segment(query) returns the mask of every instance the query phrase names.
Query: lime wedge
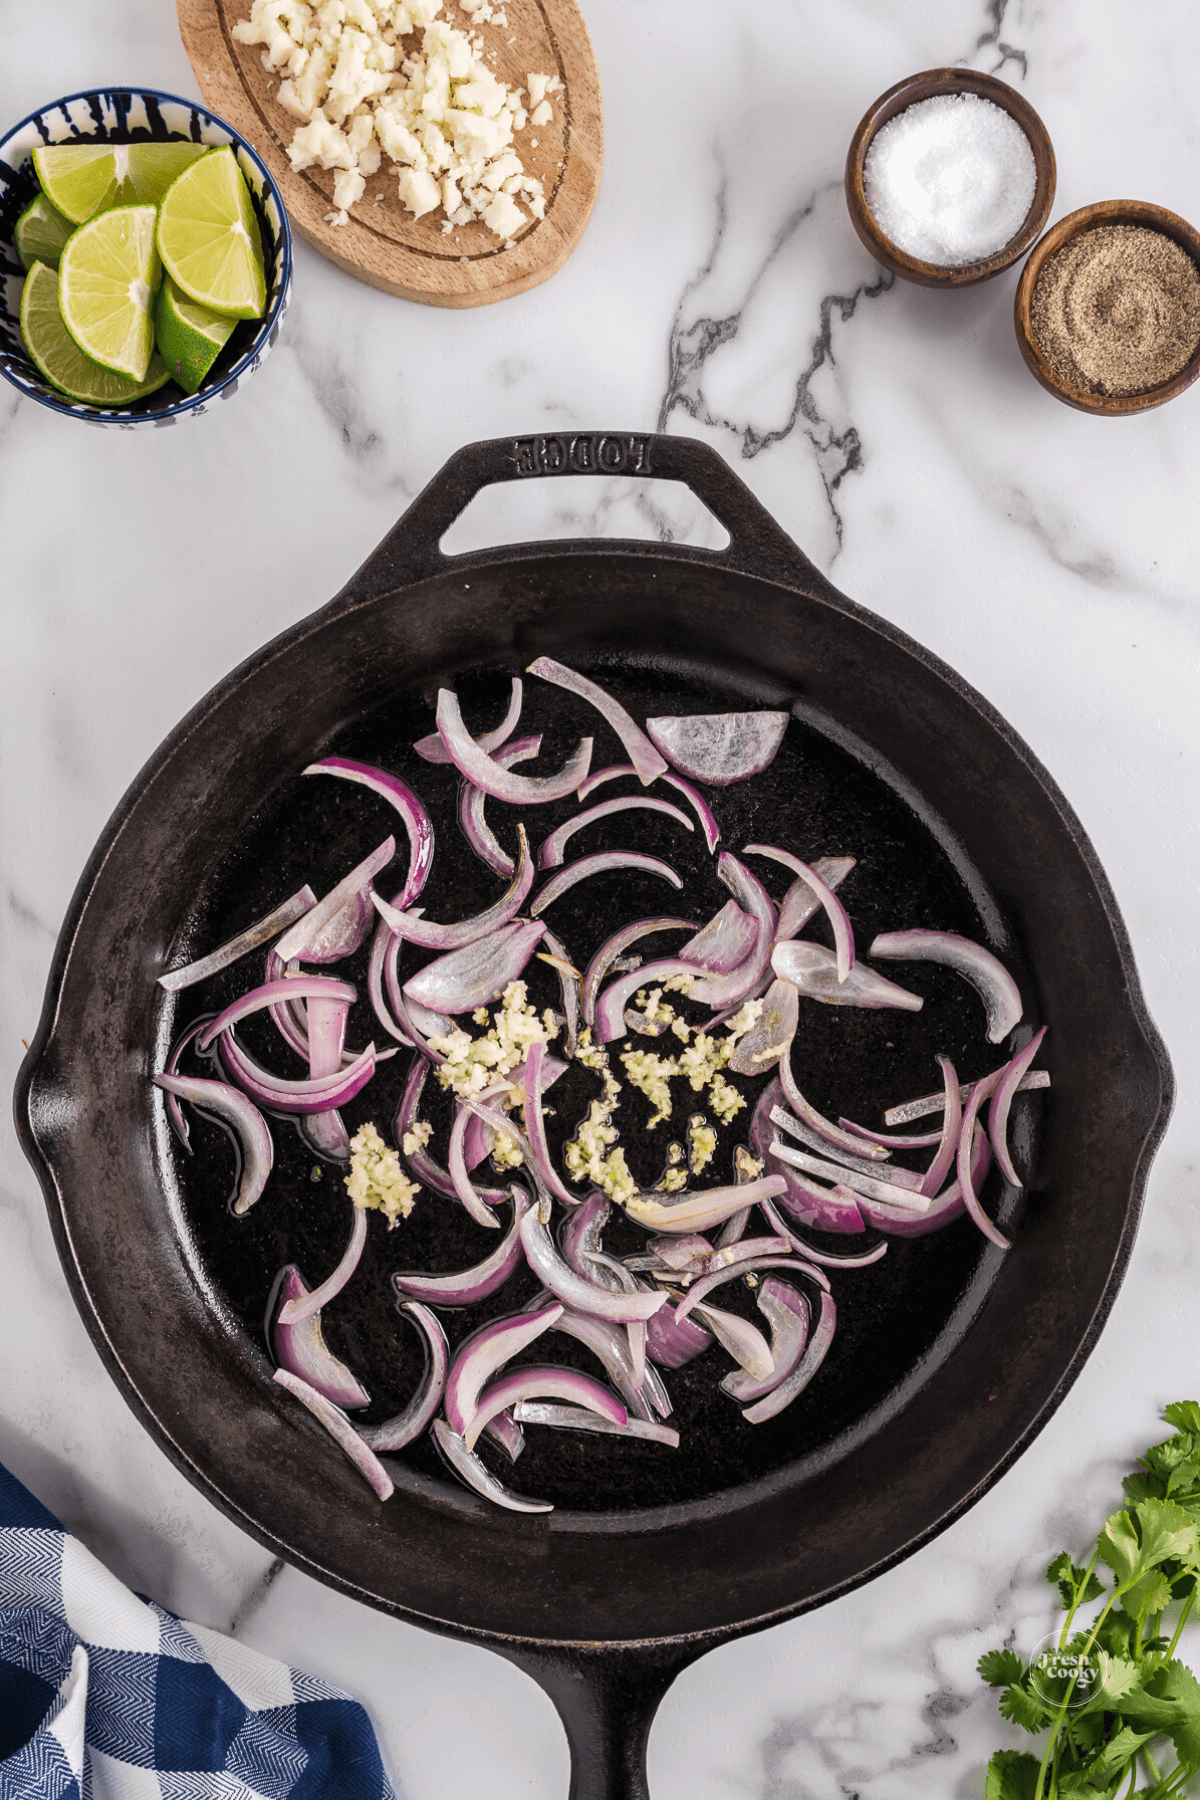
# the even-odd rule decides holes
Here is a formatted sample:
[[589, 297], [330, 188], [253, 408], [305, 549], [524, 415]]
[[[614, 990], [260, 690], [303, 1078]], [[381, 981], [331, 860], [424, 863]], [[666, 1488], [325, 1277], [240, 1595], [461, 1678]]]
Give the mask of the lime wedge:
[[145, 378], [154, 347], [152, 307], [161, 271], [155, 245], [156, 209], [148, 205], [108, 210], [80, 226], [69, 239], [60, 259], [58, 300], [64, 324], [83, 353], [114, 372], [138, 383]]
[[197, 162], [177, 179], [163, 199], [159, 212], [158, 248], [167, 272], [186, 297], [208, 310], [234, 318], [259, 318], [265, 312], [266, 290], [261, 238], [248, 191], [232, 149], [224, 147]]
[[216, 314], [187, 300], [167, 277], [162, 283], [155, 308], [155, 336], [157, 348], [174, 377], [189, 395], [196, 393], [237, 324], [235, 319]]
[[44, 193], [67, 218], [77, 224], [115, 206], [158, 204], [174, 180], [188, 167], [209, 153], [209, 147], [184, 141], [123, 145], [41, 145], [33, 150], [34, 167]]
[[23, 267], [28, 271], [36, 260], [53, 268], [57, 268], [61, 252], [73, 228], [72, 223], [54, 208], [43, 194], [37, 194], [17, 219], [14, 234], [14, 246]]
[[45, 378], [71, 399], [105, 407], [118, 406], [157, 391], [170, 379], [170, 371], [160, 357], [153, 357], [144, 382], [132, 382], [97, 365], [81, 352], [63, 324], [58, 303], [58, 275], [43, 263], [35, 262], [23, 286], [20, 313], [21, 332], [29, 355]]

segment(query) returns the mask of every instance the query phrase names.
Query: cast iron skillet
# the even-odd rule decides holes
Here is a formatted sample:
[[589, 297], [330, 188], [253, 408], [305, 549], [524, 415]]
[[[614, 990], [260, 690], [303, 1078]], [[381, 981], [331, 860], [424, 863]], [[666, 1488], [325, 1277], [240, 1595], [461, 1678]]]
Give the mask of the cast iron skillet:
[[[265, 1546], [357, 1599], [503, 1654], [538, 1679], [560, 1709], [572, 1747], [574, 1800], [645, 1796], [645, 1739], [656, 1704], [676, 1674], [711, 1646], [831, 1600], [912, 1552], [981, 1496], [1047, 1422], [1093, 1347], [1129, 1258], [1148, 1166], [1170, 1112], [1172, 1072], [1141, 995], [1124, 924], [1086, 836], [1044, 769], [992, 708], [932, 655], [834, 591], [711, 449], [682, 439], [587, 434], [478, 444], [455, 455], [339, 596], [230, 674], [176, 729], [124, 797], [85, 871], [61, 934], [42, 1020], [17, 1084], [17, 1127], [43, 1185], [63, 1263], [87, 1327], [128, 1401], [182, 1471]], [[1034, 1192], [1024, 1209], [1011, 1191], [995, 1201], [1018, 1240], [1004, 1257], [964, 1224], [891, 1253], [877, 1269], [908, 1274], [910, 1303], [880, 1278], [878, 1318], [925, 1317], [930, 1330], [903, 1338], [866, 1341], [774, 1434], [754, 1439], [744, 1471], [706, 1481], [681, 1460], [678, 1492], [643, 1494], [620, 1446], [595, 1478], [595, 1505], [582, 1509], [567, 1448], [532, 1451], [540, 1470], [513, 1485], [568, 1496], [551, 1516], [501, 1514], [420, 1461], [397, 1461], [398, 1493], [382, 1508], [335, 1449], [277, 1387], [255, 1319], [257, 1259], [279, 1258], [279, 1241], [247, 1238], [244, 1293], [197, 1175], [184, 1173], [148, 1078], [185, 1016], [154, 979], [256, 915], [252, 876], [270, 847], [282, 878], [301, 866], [313, 833], [298, 827], [297, 770], [334, 747], [401, 767], [443, 681], [458, 682], [485, 719], [511, 675], [545, 652], [676, 710], [744, 704], [793, 706], [783, 770], [807, 854], [862, 849], [858, 905], [928, 874], [933, 919], [984, 936], [1019, 972], [1030, 1020], [1047, 1023], [1052, 1090], [1029, 1111]], [[438, 541], [469, 499], [493, 481], [627, 472], [686, 481], [731, 533], [722, 555], [659, 543], [533, 544], [446, 559]], [[365, 837], [357, 790], [336, 806], [301, 784], [328, 839], [330, 880]], [[814, 842], [803, 821], [852, 790], [862, 815], [838, 842]], [[549, 752], [581, 731], [573, 700]], [[595, 718], [598, 762], [621, 755]], [[729, 844], [745, 824], [731, 799]]]

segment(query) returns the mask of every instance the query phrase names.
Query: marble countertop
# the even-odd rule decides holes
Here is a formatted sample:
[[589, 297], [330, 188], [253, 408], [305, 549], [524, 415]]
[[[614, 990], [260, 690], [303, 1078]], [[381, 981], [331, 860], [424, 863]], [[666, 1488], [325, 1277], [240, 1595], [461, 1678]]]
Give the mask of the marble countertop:
[[[3, 1071], [9, 1085], [36, 1020], [57, 929], [86, 856], [123, 790], [177, 719], [243, 656], [333, 595], [453, 449], [479, 437], [596, 427], [693, 433], [716, 447], [836, 585], [946, 658], [1010, 720], [1057, 779], [1089, 832], [1124, 910], [1150, 1006], [1174, 1058], [1180, 1100], [1153, 1170], [1130, 1272], [1097, 1348], [1063, 1406], [1017, 1466], [965, 1517], [909, 1561], [834, 1606], [716, 1651], [682, 1676], [665, 1703], [649, 1748], [654, 1800], [821, 1800], [979, 1795], [989, 1751], [1016, 1739], [973, 1672], [980, 1650], [1009, 1636], [1029, 1649], [1053, 1622], [1040, 1570], [1059, 1547], [1082, 1547], [1117, 1500], [1119, 1474], [1155, 1433], [1161, 1404], [1198, 1391], [1194, 1285], [1200, 1265], [1196, 1016], [1200, 922], [1197, 529], [1200, 392], [1131, 421], [1092, 420], [1055, 403], [1024, 371], [1011, 328], [1016, 273], [949, 295], [891, 282], [853, 236], [840, 189], [845, 144], [869, 100], [910, 71], [957, 62], [999, 73], [1029, 95], [1059, 155], [1055, 218], [1100, 197], [1138, 196], [1200, 218], [1200, 65], [1191, 0], [1134, 8], [1114, 0], [759, 0], [752, 9], [670, 0], [583, 0], [606, 97], [608, 160], [595, 216], [574, 257], [553, 281], [522, 298], [468, 313], [419, 308], [371, 291], [299, 245], [293, 303], [279, 347], [237, 401], [176, 432], [93, 432], [0, 388], [0, 540], [4, 545], [2, 703]], [[498, 1657], [395, 1623], [274, 1562], [184, 1481], [128, 1411], [85, 1335], [60, 1271], [38, 1188], [7, 1124], [3, 1143], [0, 1457], [121, 1576], [172, 1609], [345, 1685], [365, 1700], [408, 1800], [562, 1800], [567, 1747], [548, 1700]], [[0, 123], [60, 94], [119, 79], [197, 95], [168, 0], [63, 1], [52, 11], [1, 0]], [[479, 501], [448, 547], [543, 535], [706, 536], [713, 523], [693, 501], [621, 484], [543, 482]]]

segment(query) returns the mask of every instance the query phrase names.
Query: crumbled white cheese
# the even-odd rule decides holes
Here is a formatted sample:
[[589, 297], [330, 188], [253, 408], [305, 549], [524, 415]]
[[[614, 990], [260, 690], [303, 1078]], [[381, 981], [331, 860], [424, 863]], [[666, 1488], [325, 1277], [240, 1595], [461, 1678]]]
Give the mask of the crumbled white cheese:
[[[523, 90], [510, 88], [486, 65], [482, 38], [448, 24], [441, 16], [442, 0], [252, 0], [250, 17], [233, 25], [233, 36], [240, 43], [262, 45], [264, 67], [282, 76], [277, 99], [300, 122], [287, 153], [296, 172], [315, 165], [338, 172], [329, 219], [343, 225], [385, 153], [399, 168], [397, 193], [415, 219], [442, 208], [450, 228], [480, 220], [505, 241], [546, 213], [543, 183], [525, 173], [513, 136], [531, 121], [541, 126], [553, 116], [547, 96], [563, 88], [557, 76], [530, 74], [528, 108]], [[505, 11], [490, 0], [462, 0], [461, 8], [472, 25], [492, 22], [507, 27]]]
[[355, 1134], [350, 1143], [351, 1156], [350, 1170], [345, 1179], [345, 1187], [357, 1208], [382, 1210], [391, 1230], [400, 1218], [410, 1215], [419, 1186], [404, 1175], [397, 1152], [386, 1145], [373, 1123], [365, 1123]]

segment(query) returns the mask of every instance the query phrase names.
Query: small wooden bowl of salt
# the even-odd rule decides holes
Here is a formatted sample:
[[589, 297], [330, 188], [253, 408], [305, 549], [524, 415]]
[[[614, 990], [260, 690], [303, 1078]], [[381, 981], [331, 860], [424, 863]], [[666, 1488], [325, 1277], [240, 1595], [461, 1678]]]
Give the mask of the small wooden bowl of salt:
[[1041, 118], [1020, 93], [993, 76], [959, 68], [940, 68], [913, 75], [896, 84], [871, 105], [855, 132], [846, 159], [845, 188], [850, 217], [861, 240], [879, 262], [902, 278], [926, 286], [959, 287], [990, 279], [1012, 265], [1035, 243], [1049, 216], [1056, 185], [1055, 151]]
[[1088, 205], [1059, 221], [1035, 247], [1023, 271], [1015, 298], [1014, 321], [1019, 348], [1033, 375], [1053, 396], [1076, 409], [1104, 416], [1126, 416], [1161, 406], [1200, 378], [1200, 231], [1168, 209], [1145, 201], [1111, 200]]

